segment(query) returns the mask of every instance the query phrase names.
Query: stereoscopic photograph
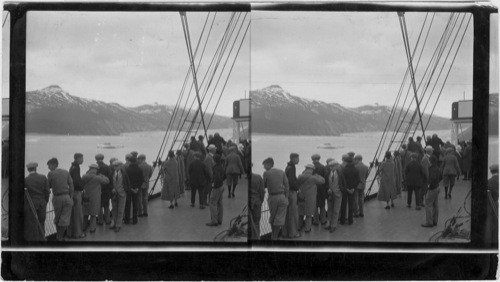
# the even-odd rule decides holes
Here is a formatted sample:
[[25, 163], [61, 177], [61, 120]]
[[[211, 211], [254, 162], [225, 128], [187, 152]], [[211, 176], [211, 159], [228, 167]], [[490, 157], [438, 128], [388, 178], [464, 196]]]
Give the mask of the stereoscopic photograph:
[[[109, 242], [247, 242], [247, 227], [248, 177], [250, 168], [249, 95], [249, 36], [250, 16], [249, 12], [167, 12], [29, 11], [27, 15], [26, 38], [25, 173], [24, 237], [25, 241]], [[4, 74], [4, 86], [9, 84], [9, 76]], [[4, 41], [9, 27], [8, 22], [4, 27]], [[8, 66], [9, 60], [4, 60], [4, 71]], [[8, 20], [9, 14], [4, 12], [4, 22]], [[8, 237], [8, 230], [2, 230], [4, 237]], [[8, 135], [2, 138], [8, 146]]]
[[[253, 175], [250, 197], [251, 239], [346, 242], [418, 242], [469, 243], [471, 238], [471, 171], [473, 143], [473, 17], [471, 13], [397, 12], [326, 12], [252, 11], [252, 74], [251, 107], [252, 111]], [[497, 221], [498, 177], [498, 70], [494, 70], [491, 77], [490, 90], [489, 126], [490, 142], [488, 159], [492, 189], [488, 211], [491, 222]], [[492, 19], [492, 43], [497, 39], [498, 16]], [[498, 65], [498, 46], [491, 48], [492, 66]]]

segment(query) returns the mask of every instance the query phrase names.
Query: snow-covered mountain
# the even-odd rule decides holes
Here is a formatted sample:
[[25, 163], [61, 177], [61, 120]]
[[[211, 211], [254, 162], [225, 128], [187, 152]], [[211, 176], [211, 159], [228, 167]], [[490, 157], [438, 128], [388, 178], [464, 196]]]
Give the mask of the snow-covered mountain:
[[[128, 108], [115, 103], [110, 103], [73, 96], [55, 84], [40, 90], [26, 92], [26, 133], [66, 134], [79, 135], [116, 135], [124, 132], [165, 130], [172, 116], [174, 107], [164, 105], [144, 105], [132, 108]], [[215, 115], [210, 128], [228, 128], [232, 126], [231, 118]], [[179, 114], [174, 122], [178, 122]]]
[[[375, 131], [380, 131], [384, 130], [391, 108], [387, 106], [369, 105], [353, 108], [344, 107], [336, 103], [330, 103], [298, 97], [292, 95], [277, 85], [273, 85], [259, 90], [250, 91], [252, 102], [252, 132], [265, 133], [299, 135], [339, 135], [343, 133]], [[446, 129], [450, 127], [449, 121], [443, 118], [434, 116], [429, 125], [428, 129], [433, 130], [442, 129]], [[425, 124], [428, 119], [428, 115], [424, 115], [423, 119]]]

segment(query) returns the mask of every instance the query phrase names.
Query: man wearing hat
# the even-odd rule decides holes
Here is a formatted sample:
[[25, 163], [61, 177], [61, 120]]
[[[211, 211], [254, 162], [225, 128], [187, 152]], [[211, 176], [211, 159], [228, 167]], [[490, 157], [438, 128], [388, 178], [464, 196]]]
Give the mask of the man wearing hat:
[[[44, 175], [38, 174], [36, 171], [38, 164], [35, 162], [31, 162], [26, 165], [29, 175], [25, 179], [25, 188], [31, 198], [36, 214], [39, 223], [41, 227], [40, 230], [42, 233], [43, 238], [45, 238], [45, 229], [46, 209], [47, 203], [49, 199], [50, 193], [47, 177]], [[25, 231], [27, 230], [26, 225], [27, 221], [25, 216]], [[25, 237], [26, 241], [30, 239]], [[31, 228], [36, 229], [36, 226]]]
[[235, 197], [235, 189], [238, 183], [238, 179], [244, 172], [243, 165], [241, 159], [236, 152], [238, 148], [234, 147], [229, 148], [229, 153], [226, 158], [226, 172], [228, 189], [229, 193], [228, 194], [228, 198]]
[[442, 162], [441, 167], [443, 175], [443, 182], [445, 189], [445, 199], [451, 197], [452, 190], [455, 184], [456, 175], [457, 176], [461, 175], [461, 170], [458, 161], [453, 152], [454, 150], [453, 148], [449, 148], [444, 152], [446, 152]]
[[205, 209], [205, 205], [206, 201], [204, 197], [204, 190], [208, 183], [212, 182], [211, 181], [208, 169], [204, 162], [202, 160], [202, 155], [199, 151], [194, 154], [194, 160], [190, 164], [188, 169], [188, 173], [190, 177], [191, 193], [191, 207], [195, 207], [196, 191], [198, 191], [199, 201], [199, 209]]
[[134, 156], [129, 156], [129, 164], [126, 168], [126, 172], [129, 178], [130, 188], [127, 192], [127, 197], [125, 207], [125, 211], [124, 220], [125, 224], [129, 224], [130, 220], [130, 211], [132, 205], [132, 224], [137, 224], [138, 220], [138, 194], [141, 187], [144, 182], [144, 178], [142, 170], [138, 167], [137, 160]]
[[345, 179], [343, 175], [342, 170], [339, 163], [333, 159], [329, 159], [327, 163], [330, 172], [326, 180], [328, 184], [328, 214], [328, 218], [329, 224], [324, 228], [330, 231], [330, 234], [334, 232], [337, 226], [339, 219], [340, 207], [341, 209], [342, 195], [341, 189], [345, 184]]
[[305, 216], [305, 224], [303, 224], [302, 216], [301, 217], [301, 231], [304, 226], [306, 234], [311, 231], [311, 227], [312, 219], [317, 209], [317, 187], [320, 185], [325, 183], [325, 179], [317, 174], [313, 174], [315, 167], [313, 164], [307, 164], [303, 173], [298, 176], [299, 191], [303, 195], [304, 201], [300, 203], [299, 207], [301, 215]]
[[74, 162], [72, 162], [69, 172], [73, 182], [74, 189], [73, 200], [73, 204], [70, 223], [67, 233], [68, 237], [76, 239], [85, 237], [83, 226], [83, 212], [82, 207], [83, 187], [81, 184], [81, 178], [80, 165], [84, 162], [83, 154], [79, 153], [74, 153]]
[[363, 156], [358, 154], [354, 157], [354, 161], [355, 167], [359, 174], [359, 178], [360, 182], [355, 190], [354, 199], [354, 217], [364, 217], [364, 199], [366, 184], [366, 179], [368, 178], [368, 174], [369, 168], [363, 162]]
[[[425, 153], [420, 163], [421, 163], [422, 169], [425, 176], [425, 179], [428, 180], [429, 178], [429, 169], [431, 165], [430, 160], [430, 156], [432, 156], [433, 152], [433, 147], [429, 145], [424, 148]], [[424, 201], [428, 188], [428, 181], [425, 181], [421, 190], [419, 194], [419, 202], [423, 205]]]
[[112, 211], [113, 221], [109, 229], [115, 229], [115, 232], [119, 232], [121, 228], [122, 224], [125, 206], [126, 200], [126, 191], [129, 190], [130, 183], [126, 172], [123, 163], [116, 159], [113, 163], [113, 168], [114, 170], [112, 184], [113, 182], [112, 199]]
[[418, 153], [412, 153], [410, 156], [410, 161], [407, 165], [405, 171], [406, 186], [408, 191], [407, 196], [407, 207], [411, 209], [411, 205], [413, 192], [415, 193], [415, 198], [416, 210], [420, 210], [422, 205], [421, 201], [422, 197], [420, 195], [422, 188], [427, 181], [427, 179], [423, 170], [422, 166], [418, 160]]
[[104, 221], [108, 226], [111, 222], [110, 213], [110, 207], [111, 191], [113, 186], [111, 181], [112, 177], [112, 171], [110, 167], [103, 162], [104, 158], [104, 154], [99, 153], [95, 157], [96, 162], [99, 168], [97, 174], [103, 175], [107, 177], [110, 181], [109, 183], [101, 185], [101, 206], [99, 210], [98, 220], [97, 225], [104, 225]]
[[340, 214], [340, 223], [343, 224], [346, 218], [346, 209], [347, 211], [347, 220], [349, 225], [353, 224], [354, 206], [354, 194], [359, 184], [360, 180], [359, 173], [355, 167], [353, 159], [348, 155], [343, 160], [345, 164], [342, 170], [342, 173], [345, 180], [345, 185], [342, 190], [342, 198]]
[[288, 205], [286, 217], [285, 224], [282, 231], [283, 236], [290, 238], [300, 237], [300, 233], [298, 232], [299, 226], [298, 228], [299, 221], [297, 201], [297, 192], [299, 188], [298, 185], [296, 171], [296, 166], [299, 162], [299, 155], [296, 153], [290, 153], [290, 160], [287, 164], [285, 171], [289, 185], [289, 193], [288, 200], [289, 204]]
[[[83, 186], [85, 197], [83, 204], [84, 224], [84, 230], [89, 229], [91, 233], [96, 232], [96, 224], [98, 215], [101, 208], [101, 186], [109, 183], [109, 178], [106, 176], [101, 174], [97, 174], [99, 167], [97, 164], [90, 164], [88, 172], [82, 177], [81, 185]], [[90, 224], [89, 226], [88, 217], [90, 217]]]
[[[207, 168], [211, 179], [213, 180], [213, 167], [215, 166], [214, 155], [216, 151], [216, 149], [215, 145], [209, 145], [208, 147], [209, 153], [205, 155], [204, 162]], [[204, 197], [206, 201], [205, 205], [208, 206], [208, 202], [210, 198], [210, 193], [212, 189], [212, 183], [213, 181], [209, 182], [208, 181], [204, 191], [205, 195]]]
[[268, 203], [270, 214], [269, 222], [271, 225], [272, 232], [271, 237], [272, 240], [277, 240], [279, 233], [285, 222], [288, 203], [289, 184], [285, 172], [279, 169], [273, 168], [274, 164], [274, 160], [272, 158], [268, 158], [263, 161], [264, 170], [263, 177], [264, 187], [268, 189], [269, 196], [268, 197]]
[[48, 179], [49, 186], [52, 190], [53, 196], [52, 200], [54, 209], [54, 224], [56, 225], [57, 233], [56, 237], [58, 241], [64, 241], [64, 235], [70, 223], [71, 213], [73, 202], [72, 198], [74, 191], [73, 182], [69, 172], [58, 167], [58, 162], [57, 158], [51, 158], [47, 163], [49, 170], [50, 170], [47, 177]]
[[[316, 207], [312, 224], [317, 225], [319, 224], [319, 222], [323, 225], [327, 224], [325, 204], [327, 193], [327, 189], [323, 182], [323, 184], [317, 184], [317, 192]], [[315, 168], [314, 169], [313, 174], [316, 174], [320, 176], [324, 179], [326, 176], [326, 169], [324, 165], [319, 162], [320, 158], [319, 154], [315, 154], [311, 156], [313, 164]]]
[[153, 170], [151, 165], [146, 162], [146, 157], [143, 153], [138, 156], [138, 165], [143, 173], [144, 181], [138, 194], [139, 209], [139, 213], [138, 217], [148, 217], [148, 201], [149, 185], [149, 181], [152, 176]]

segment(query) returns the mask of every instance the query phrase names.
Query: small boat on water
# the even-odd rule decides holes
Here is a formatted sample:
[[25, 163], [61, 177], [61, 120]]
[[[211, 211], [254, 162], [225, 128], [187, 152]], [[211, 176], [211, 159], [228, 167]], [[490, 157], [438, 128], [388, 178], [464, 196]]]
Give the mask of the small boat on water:
[[113, 145], [109, 142], [104, 142], [106, 143], [99, 144], [98, 143], [97, 148], [104, 149], [111, 149], [122, 148], [125, 146], [121, 145]]
[[340, 147], [336, 147], [332, 145], [330, 144], [332, 143], [324, 143], [316, 147], [319, 149], [336, 149]]

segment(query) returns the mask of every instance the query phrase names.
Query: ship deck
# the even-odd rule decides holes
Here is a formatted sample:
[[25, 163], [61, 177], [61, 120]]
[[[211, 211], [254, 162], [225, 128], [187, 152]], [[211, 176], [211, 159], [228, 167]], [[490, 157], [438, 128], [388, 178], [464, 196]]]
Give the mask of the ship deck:
[[[401, 195], [394, 201], [395, 207], [388, 210], [385, 209], [386, 202], [381, 202], [374, 198], [366, 201], [364, 208], [364, 217], [354, 218], [354, 223], [351, 225], [338, 225], [335, 232], [331, 233], [324, 229], [323, 225], [312, 226], [312, 230], [308, 233], [302, 232], [302, 236], [292, 240], [303, 241], [328, 241], [351, 242], [429, 242], [432, 236], [438, 232], [444, 230], [446, 220], [453, 217], [460, 210], [461, 215], [465, 216], [467, 212], [464, 209], [464, 204], [468, 212], [470, 211], [471, 201], [467, 195], [471, 188], [471, 181], [458, 180], [453, 190], [451, 199], [444, 199], [444, 188], [441, 184], [438, 200], [439, 206], [439, 217], [437, 226], [430, 228], [420, 226], [425, 223], [425, 208], [416, 211], [414, 204], [414, 199], [412, 208], [406, 207], [407, 192], [403, 191]], [[268, 221], [269, 215], [267, 209], [267, 203], [263, 207], [263, 215], [261, 221], [261, 235], [265, 235], [271, 230]], [[464, 220], [462, 230], [470, 230], [470, 221]], [[456, 243], [469, 241], [462, 239], [454, 239], [445, 241]]]
[[[129, 225], [123, 224], [120, 232], [115, 232], [105, 225], [99, 226], [95, 233], [87, 233], [86, 238], [70, 241], [79, 242], [118, 242], [122, 241], [131, 242], [212, 242], [216, 236], [225, 230], [229, 229], [230, 221], [241, 213], [248, 201], [248, 183], [244, 176], [237, 185], [234, 198], [227, 198], [227, 186], [225, 189], [223, 197], [223, 223], [213, 228], [205, 225], [210, 222], [210, 211], [208, 207], [204, 209], [200, 209], [198, 205], [198, 195], [196, 195], [195, 207], [190, 207], [191, 191], [187, 191], [178, 201], [179, 206], [174, 209], [169, 209], [170, 202], [162, 200], [158, 197], [151, 199], [148, 206], [148, 217], [141, 217], [136, 225]], [[231, 237], [224, 241], [246, 242], [247, 237]]]

